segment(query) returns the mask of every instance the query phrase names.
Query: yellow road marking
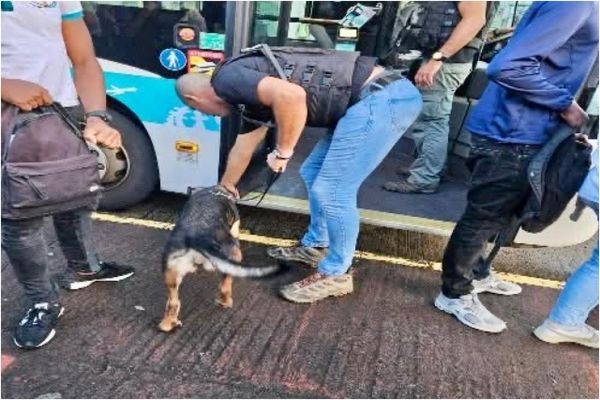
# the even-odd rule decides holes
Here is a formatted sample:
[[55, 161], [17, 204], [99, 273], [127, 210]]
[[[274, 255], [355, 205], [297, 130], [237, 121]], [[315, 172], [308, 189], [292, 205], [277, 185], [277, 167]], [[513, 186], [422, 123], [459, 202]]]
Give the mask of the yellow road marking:
[[[403, 257], [389, 256], [363, 251], [355, 251], [355, 258], [415, 268], [428, 269], [437, 271], [441, 271], [441, 262], [434, 262], [408, 259]], [[172, 230], [174, 227], [174, 223], [165, 222], [127, 217], [122, 217], [106, 213], [93, 213], [92, 218], [98, 221], [132, 225], [164, 230]], [[533, 286], [560, 289], [564, 286], [564, 282], [559, 281], [503, 272], [496, 273], [504, 279], [515, 283]], [[294, 240], [277, 238], [253, 234], [242, 231], [240, 234], [240, 240], [251, 243], [270, 246], [290, 246], [297, 242]]]

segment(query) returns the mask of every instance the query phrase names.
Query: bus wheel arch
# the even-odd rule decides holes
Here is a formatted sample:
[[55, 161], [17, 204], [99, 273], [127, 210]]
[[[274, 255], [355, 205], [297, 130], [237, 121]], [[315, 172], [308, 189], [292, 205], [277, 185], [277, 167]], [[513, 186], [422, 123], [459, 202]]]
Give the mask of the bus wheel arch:
[[154, 148], [151, 140], [144, 126], [134, 113], [121, 103], [109, 97], [108, 102], [108, 108], [113, 120], [111, 125], [122, 134], [123, 147], [117, 150], [110, 150], [93, 146], [92, 151], [97, 153], [102, 183], [104, 187], [103, 195], [98, 206], [102, 210], [113, 210], [124, 209], [142, 201], [159, 186], [159, 172]]

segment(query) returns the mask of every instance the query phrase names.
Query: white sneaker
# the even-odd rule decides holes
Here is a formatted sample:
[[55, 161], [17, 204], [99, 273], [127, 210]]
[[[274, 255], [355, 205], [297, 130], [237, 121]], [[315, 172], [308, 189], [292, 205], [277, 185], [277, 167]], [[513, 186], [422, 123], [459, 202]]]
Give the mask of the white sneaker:
[[562, 325], [546, 319], [543, 324], [536, 328], [533, 332], [537, 338], [545, 342], [554, 344], [561, 343], [574, 343], [593, 348], [599, 348], [599, 334], [597, 330], [586, 324], [574, 327]]
[[479, 300], [476, 294], [472, 294], [464, 295], [459, 298], [449, 298], [440, 293], [435, 300], [435, 306], [446, 313], [455, 315], [458, 320], [469, 327], [479, 330], [492, 333], [498, 333], [506, 329], [506, 323], [491, 313]]
[[496, 294], [509, 296], [514, 295], [521, 293], [522, 289], [519, 285], [503, 280], [496, 275], [492, 273], [487, 277], [480, 280], [473, 280], [472, 283], [473, 289], [471, 293], [475, 294], [487, 292]]

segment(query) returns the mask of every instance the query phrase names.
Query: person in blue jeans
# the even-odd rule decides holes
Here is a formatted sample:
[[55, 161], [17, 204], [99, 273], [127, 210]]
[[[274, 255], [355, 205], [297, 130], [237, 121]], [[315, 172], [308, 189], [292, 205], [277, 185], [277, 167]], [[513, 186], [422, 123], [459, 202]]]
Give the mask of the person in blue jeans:
[[[599, 304], [599, 289], [598, 285], [599, 269], [598, 245], [597, 244], [590, 258], [579, 267], [567, 281], [563, 290], [560, 294], [547, 320], [534, 330], [534, 335], [543, 341], [550, 343], [560, 343], [564, 342], [575, 343], [594, 348], [599, 348], [599, 339], [598, 330], [586, 324], [590, 311]], [[587, 206], [593, 209], [598, 216], [599, 190], [598, 148], [596, 147], [592, 156], [592, 167], [579, 192], [579, 199]]]
[[[210, 81], [202, 75], [186, 74], [177, 81], [178, 94], [187, 105], [206, 113], [223, 116], [229, 115], [234, 105], [244, 105], [251, 119], [265, 121], [274, 120], [277, 129], [276, 148], [267, 156], [267, 163], [273, 171], [284, 172], [305, 125], [334, 128], [333, 132], [321, 138], [305, 161], [300, 171], [307, 187], [310, 209], [310, 225], [299, 245], [287, 248], [272, 248], [267, 252], [274, 258], [285, 261], [300, 261], [317, 267], [317, 271], [301, 281], [284, 286], [279, 293], [288, 300], [300, 303], [309, 303], [331, 296], [340, 296], [353, 292], [353, 278], [349, 273], [359, 231], [357, 196], [360, 185], [380, 163], [420, 113], [422, 100], [418, 90], [405, 78], [376, 65], [376, 58], [348, 54], [343, 52], [324, 51], [322, 55], [308, 54], [306, 59], [315, 59], [301, 66], [305, 59], [286, 59], [286, 53], [274, 51], [277, 63], [291, 75], [291, 80], [279, 79], [275, 64], [264, 55], [251, 54], [227, 60], [217, 68]], [[259, 128], [248, 133], [239, 135], [230, 153], [221, 184], [235, 194], [237, 183], [247, 167], [254, 151], [266, 135], [266, 128]], [[288, 48], [289, 52], [304, 51]]]

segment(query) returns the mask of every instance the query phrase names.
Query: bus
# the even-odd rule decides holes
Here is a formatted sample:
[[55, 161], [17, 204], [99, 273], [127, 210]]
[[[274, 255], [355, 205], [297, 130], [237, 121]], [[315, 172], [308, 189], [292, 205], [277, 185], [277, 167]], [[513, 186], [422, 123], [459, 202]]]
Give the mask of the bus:
[[[242, 124], [234, 117], [222, 119], [190, 109], [181, 102], [174, 89], [175, 78], [187, 72], [210, 74], [215, 65], [225, 57], [237, 54], [244, 48], [263, 43], [275, 46], [319, 47], [358, 51], [365, 55], [381, 57], [388, 49], [398, 31], [398, 22], [402, 9], [408, 2], [381, 2], [257, 1], [253, 2], [191, 1], [97, 1], [83, 3], [85, 21], [89, 28], [104, 75], [109, 111], [113, 117], [113, 125], [123, 133], [123, 148], [116, 150], [95, 148], [105, 191], [101, 204], [103, 210], [123, 209], [142, 201], [156, 189], [184, 194], [189, 187], [206, 187], [216, 184], [225, 167], [226, 157]], [[531, 2], [500, 2], [490, 29], [501, 33], [488, 42], [475, 69], [455, 96], [451, 118], [447, 168], [439, 192], [427, 195], [390, 193], [382, 189], [383, 183], [395, 178], [398, 170], [409, 166], [414, 156], [414, 143], [405, 135], [360, 189], [358, 201], [362, 223], [446, 236], [450, 234], [466, 203], [468, 173], [465, 162], [470, 146], [470, 135], [463, 125], [487, 84], [485, 69], [486, 64], [510, 37], [510, 27], [514, 26]], [[304, 214], [308, 212], [307, 193], [298, 171], [301, 164], [319, 138], [328, 132], [323, 129], [306, 128], [287, 171], [271, 188], [259, 206]], [[596, 223], [594, 214], [586, 210], [578, 223], [569, 220], [574, 203], [555, 224], [542, 233], [534, 235], [519, 231], [514, 243], [530, 245], [563, 246], [584, 242], [596, 232]], [[240, 204], [255, 205], [253, 193], [267, 177], [263, 148], [239, 184], [242, 192], [253, 192], [241, 199]], [[598, 129], [597, 91], [598, 75], [595, 67], [580, 91], [579, 101], [593, 116], [587, 131], [594, 140]], [[348, 17], [359, 17], [353, 29], [339, 23]]]

